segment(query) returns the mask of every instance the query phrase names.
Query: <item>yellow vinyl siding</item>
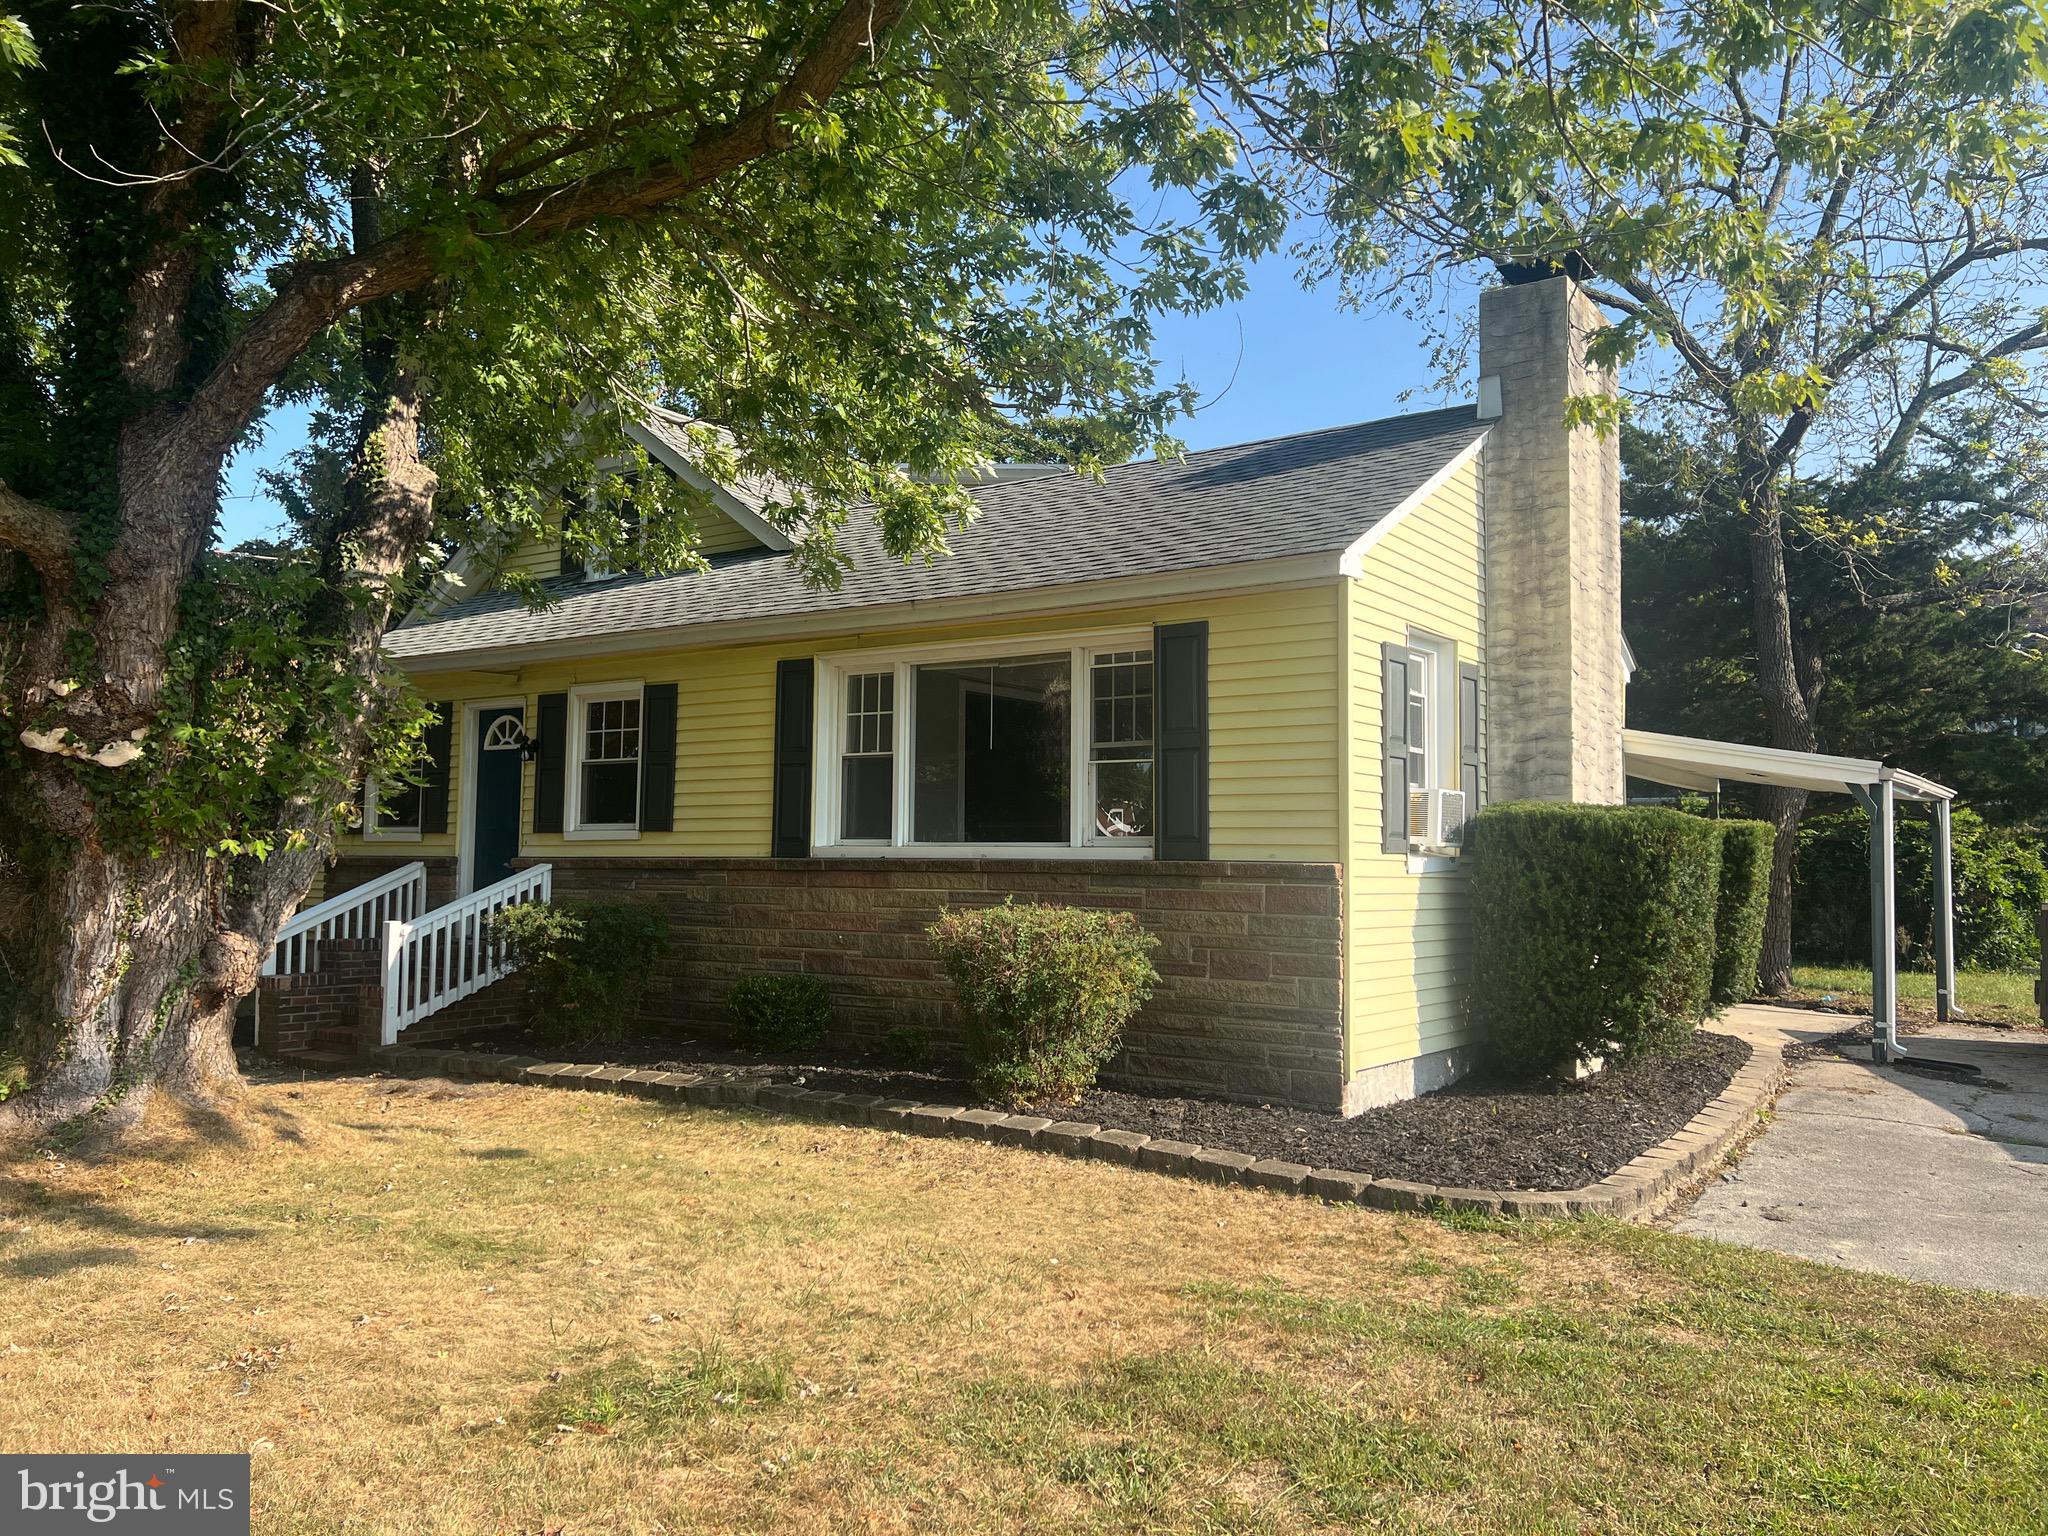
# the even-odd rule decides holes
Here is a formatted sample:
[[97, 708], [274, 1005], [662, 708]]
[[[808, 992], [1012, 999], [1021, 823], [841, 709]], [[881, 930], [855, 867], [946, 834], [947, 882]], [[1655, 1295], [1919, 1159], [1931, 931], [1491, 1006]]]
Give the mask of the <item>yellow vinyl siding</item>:
[[[726, 514], [710, 508], [697, 517], [699, 549], [707, 557], [763, 548], [761, 541]], [[558, 533], [547, 537], [522, 541], [499, 565], [497, 572], [544, 580], [560, 573], [560, 542]]]
[[[531, 730], [541, 694], [609, 681], [676, 682], [678, 724], [675, 831], [615, 840], [590, 840], [531, 832], [535, 773], [525, 773], [521, 851], [529, 857], [622, 856], [763, 856], [770, 846], [775, 668], [779, 659], [866, 648], [889, 648], [985, 639], [995, 648], [1029, 636], [1196, 620], [1210, 624], [1211, 853], [1216, 859], [1338, 862], [1338, 608], [1334, 580], [1307, 589], [1163, 602], [1144, 607], [918, 630], [833, 631], [827, 614], [814, 635], [779, 643], [537, 663], [510, 674], [416, 674], [412, 684], [429, 698], [457, 700], [524, 694]], [[347, 838], [344, 852], [390, 854], [441, 843], [382, 844]], [[451, 787], [451, 830], [459, 826], [459, 797]], [[455, 779], [462, 777], [458, 714]]]
[[1410, 873], [1407, 856], [1381, 853], [1382, 643], [1407, 641], [1412, 631], [1454, 642], [1457, 662], [1481, 667], [1482, 714], [1485, 706], [1480, 476], [1476, 460], [1461, 469], [1366, 553], [1361, 575], [1344, 583], [1350, 754], [1346, 899], [1348, 1072], [1352, 1073], [1475, 1042], [1466, 1020], [1464, 995], [1471, 954], [1470, 895], [1464, 871]]

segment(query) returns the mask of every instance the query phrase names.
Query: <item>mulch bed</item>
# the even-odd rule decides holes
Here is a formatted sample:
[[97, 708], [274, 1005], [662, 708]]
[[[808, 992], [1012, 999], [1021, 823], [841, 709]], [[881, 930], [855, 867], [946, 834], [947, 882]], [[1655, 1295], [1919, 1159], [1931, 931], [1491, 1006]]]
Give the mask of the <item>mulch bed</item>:
[[[1603, 1178], [1676, 1132], [1720, 1094], [1750, 1055], [1749, 1044], [1731, 1036], [1701, 1031], [1674, 1052], [1612, 1066], [1582, 1081], [1539, 1086], [1472, 1077], [1444, 1090], [1350, 1118], [1294, 1108], [1098, 1088], [1073, 1105], [1033, 1107], [1029, 1112], [1313, 1166], [1453, 1186], [1529, 1191], [1575, 1189]], [[943, 1103], [975, 1103], [969, 1084], [950, 1070], [915, 1071], [872, 1058], [826, 1052], [765, 1058], [697, 1039], [647, 1037], [604, 1045], [565, 1047], [502, 1034], [464, 1041], [466, 1049], [677, 1071]]]

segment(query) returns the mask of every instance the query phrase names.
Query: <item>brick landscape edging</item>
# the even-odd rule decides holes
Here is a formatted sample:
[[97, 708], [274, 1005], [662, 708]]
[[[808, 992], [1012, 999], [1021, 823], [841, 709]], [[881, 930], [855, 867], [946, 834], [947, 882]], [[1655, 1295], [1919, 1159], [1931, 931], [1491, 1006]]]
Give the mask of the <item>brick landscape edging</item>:
[[936, 1136], [956, 1136], [1100, 1160], [1222, 1184], [1238, 1184], [1404, 1212], [1457, 1211], [1520, 1217], [1604, 1216], [1638, 1222], [1651, 1220], [1692, 1182], [1717, 1166], [1776, 1096], [1786, 1076], [1781, 1050], [1775, 1044], [1758, 1043], [1725, 1090], [1675, 1134], [1596, 1183], [1568, 1191], [1518, 1191], [1439, 1186], [1275, 1160], [1112, 1128], [993, 1110], [637, 1068], [541, 1061], [537, 1058], [413, 1048], [388, 1048], [375, 1053], [379, 1064], [395, 1070], [612, 1093], [704, 1107], [747, 1107], [814, 1120]]

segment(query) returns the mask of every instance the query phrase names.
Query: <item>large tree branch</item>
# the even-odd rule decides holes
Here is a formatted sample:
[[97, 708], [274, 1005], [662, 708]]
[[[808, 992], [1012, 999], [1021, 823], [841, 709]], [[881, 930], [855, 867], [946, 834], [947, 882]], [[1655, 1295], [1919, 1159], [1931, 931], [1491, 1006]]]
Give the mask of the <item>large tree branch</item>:
[[12, 548], [26, 557], [36, 569], [47, 590], [68, 585], [72, 577], [74, 540], [69, 518], [57, 510], [19, 494], [0, 481], [0, 547]]
[[2048, 348], [2048, 328], [2037, 322], [2029, 324], [2005, 336], [1990, 347], [1970, 352], [1972, 362], [1960, 372], [1938, 379], [1929, 378], [1923, 382], [1901, 411], [1900, 418], [1872, 466], [1877, 473], [1890, 473], [1903, 459], [1928, 412], [1941, 403], [1983, 385], [1991, 378], [1994, 363]]
[[[883, 36], [901, 20], [909, 0], [847, 0], [773, 95], [702, 135], [686, 152], [663, 164], [617, 166], [566, 183], [483, 198], [471, 225], [481, 237], [521, 245], [535, 245], [605, 219], [643, 219], [756, 161], [782, 153], [796, 142], [791, 119], [826, 102], [860, 61], [872, 55]], [[207, 456], [225, 451], [256, 413], [269, 389], [319, 333], [354, 308], [416, 289], [437, 275], [426, 239], [419, 231], [394, 234], [360, 253], [299, 267], [229, 348], [186, 409], [190, 447]]]
[[1860, 335], [1837, 351], [1826, 363], [1823, 370], [1830, 382], [1839, 380], [1848, 368], [1898, 336], [1919, 306], [1973, 266], [2015, 255], [2048, 253], [2048, 237], [2025, 237], [2010, 235], [1974, 241], [1912, 286]]
[[207, 196], [199, 176], [228, 110], [228, 99], [218, 80], [223, 66], [237, 61], [241, 0], [189, 0], [175, 9], [171, 18], [170, 57], [185, 76], [174, 119], [166, 125], [152, 166], [143, 208], [155, 245], [130, 282], [121, 367], [129, 385], [146, 395], [160, 394], [174, 385], [191, 345], [183, 322], [201, 266], [199, 249], [187, 235]]

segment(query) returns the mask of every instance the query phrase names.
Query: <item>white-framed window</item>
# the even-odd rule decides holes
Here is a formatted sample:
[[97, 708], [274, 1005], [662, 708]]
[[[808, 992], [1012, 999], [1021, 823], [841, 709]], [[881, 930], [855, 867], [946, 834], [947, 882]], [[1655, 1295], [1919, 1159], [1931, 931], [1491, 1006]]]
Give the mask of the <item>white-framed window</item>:
[[636, 682], [577, 687], [570, 692], [569, 789], [565, 836], [590, 838], [638, 837], [642, 738], [642, 687]]
[[645, 531], [638, 505], [630, 495], [611, 501], [592, 490], [584, 498], [584, 518], [591, 520], [585, 525], [593, 528], [604, 518], [618, 526], [623, 547], [631, 551], [629, 563], [623, 571], [612, 563], [607, 552], [595, 548], [588, 552], [582, 577], [587, 582], [606, 580], [639, 568], [645, 545]]
[[1409, 652], [1406, 736], [1409, 756], [1410, 850], [1435, 849], [1429, 822], [1431, 796], [1438, 790], [1457, 787], [1456, 702], [1457, 671], [1455, 643], [1437, 637], [1411, 632], [1407, 641]]
[[421, 785], [402, 783], [385, 786], [373, 775], [365, 780], [361, 818], [361, 832], [366, 841], [418, 841], [421, 836], [421, 811], [423, 795]]
[[817, 848], [945, 856], [1075, 851], [1145, 857], [1152, 851], [1153, 662], [1149, 629], [1095, 635], [942, 645], [887, 653], [853, 653], [820, 658], [813, 816]]
[[850, 843], [888, 843], [893, 835], [895, 676], [893, 669], [873, 672], [847, 672], [843, 677], [844, 717], [840, 743], [840, 840]]
[[1153, 837], [1154, 671], [1150, 647], [1096, 652], [1090, 657], [1089, 842], [1114, 846], [1133, 838], [1148, 841]]

